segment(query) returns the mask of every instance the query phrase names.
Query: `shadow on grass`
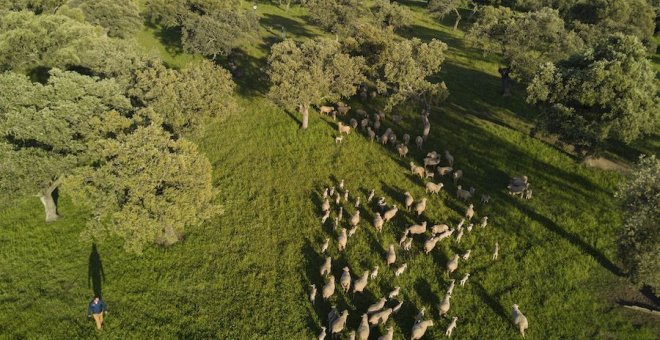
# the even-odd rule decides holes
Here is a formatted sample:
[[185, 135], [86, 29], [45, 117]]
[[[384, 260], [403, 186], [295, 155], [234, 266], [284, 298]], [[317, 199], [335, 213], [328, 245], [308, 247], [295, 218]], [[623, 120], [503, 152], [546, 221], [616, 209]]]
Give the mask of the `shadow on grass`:
[[471, 283], [478, 295], [486, 305], [488, 305], [495, 314], [496, 314], [506, 323], [510, 322], [507, 316], [507, 313], [499, 301], [493, 296], [489, 294], [486, 290], [480, 283], [475, 281]]
[[96, 244], [94, 243], [89, 257], [88, 268], [88, 287], [92, 287], [94, 295], [102, 298], [102, 285], [105, 280], [105, 276], [100, 255], [98, 252]]
[[[282, 33], [288, 38], [289, 33], [297, 37], [303, 37], [310, 38], [316, 36], [314, 34], [304, 27], [304, 24], [294, 20], [274, 14], [265, 14], [264, 17], [260, 18], [260, 24], [266, 27], [270, 27], [272, 31], [271, 33], [275, 35], [276, 34], [281, 37]], [[279, 30], [279, 32], [275, 32], [275, 30]], [[282, 27], [284, 30], [282, 32]]]

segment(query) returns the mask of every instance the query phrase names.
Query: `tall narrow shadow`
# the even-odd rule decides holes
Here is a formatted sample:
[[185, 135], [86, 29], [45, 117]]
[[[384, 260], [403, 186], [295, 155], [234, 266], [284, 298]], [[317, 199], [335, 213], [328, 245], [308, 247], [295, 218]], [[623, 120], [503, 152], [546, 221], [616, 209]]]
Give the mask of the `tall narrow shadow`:
[[98, 252], [96, 244], [93, 244], [91, 252], [89, 257], [88, 274], [88, 288], [91, 284], [95, 297], [96, 296], [102, 297], [102, 282], [105, 281], [105, 276], [100, 255]]

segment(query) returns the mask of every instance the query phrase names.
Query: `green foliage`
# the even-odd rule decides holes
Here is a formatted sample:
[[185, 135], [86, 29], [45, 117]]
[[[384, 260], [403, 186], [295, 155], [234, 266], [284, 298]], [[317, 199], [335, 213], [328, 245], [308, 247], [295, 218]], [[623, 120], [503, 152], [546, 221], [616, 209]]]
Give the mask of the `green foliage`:
[[208, 160], [198, 152], [195, 145], [184, 139], [172, 140], [170, 135], [157, 126], [140, 127], [132, 133], [101, 141], [93, 147], [93, 157], [91, 165], [79, 168], [65, 183], [75, 201], [93, 211], [84, 235], [94, 240], [102, 240], [108, 235], [117, 236], [124, 241], [124, 247], [128, 252], [141, 253], [144, 247], [155, 242], [164, 245], [170, 245], [180, 240], [185, 227], [198, 224], [219, 212], [219, 207], [213, 204], [216, 194], [212, 186], [211, 175], [211, 166]]
[[621, 202], [627, 213], [626, 219], [619, 240], [619, 250], [620, 256], [627, 269], [632, 281], [640, 286], [648, 285], [657, 290], [660, 286], [660, 234], [658, 227], [658, 221], [660, 221], [660, 177], [660, 161], [653, 155], [649, 157], [641, 156], [638, 163], [633, 169], [629, 178], [619, 185], [619, 189], [615, 195]]
[[228, 71], [215, 65], [209, 61], [202, 61], [191, 65], [179, 71], [166, 68], [159, 62], [155, 62], [147, 68], [137, 71], [128, 93], [135, 98], [138, 105], [147, 108], [140, 113], [144, 118], [164, 125], [165, 129], [172, 132], [177, 136], [201, 126], [205, 117], [226, 117], [234, 106], [232, 97], [235, 86]]
[[359, 22], [361, 18], [367, 18], [368, 21], [372, 15], [367, 11], [366, 7], [362, 6], [358, 0], [308, 0], [305, 5], [309, 12], [310, 19], [316, 24], [325, 30], [332, 33], [344, 36], [348, 36], [352, 35], [355, 23]]
[[646, 56], [645, 48], [636, 37], [615, 34], [588, 51], [556, 64], [545, 64], [537, 73], [527, 89], [529, 102], [542, 104], [545, 111], [539, 118], [539, 128], [559, 135], [560, 139], [574, 145], [580, 150], [595, 151], [606, 138], [615, 138], [628, 143], [647, 133], [657, 131], [660, 116], [658, 93], [654, 70]]
[[68, 7], [81, 9], [84, 14], [85, 19], [92, 24], [102, 26], [107, 30], [108, 36], [113, 37], [126, 38], [131, 37], [142, 27], [142, 19], [140, 16], [138, 8], [134, 0], [96, 0], [92, 1], [84, 0], [71, 0], [66, 3]]
[[5, 9], [15, 11], [28, 10], [33, 12], [37, 14], [48, 12], [52, 13], [56, 10], [62, 5], [69, 0], [0, 0], [0, 10]]
[[374, 5], [373, 10], [375, 16], [375, 20], [383, 27], [388, 27], [399, 28], [409, 26], [412, 24], [413, 19], [412, 12], [406, 7], [390, 0], [377, 0]]

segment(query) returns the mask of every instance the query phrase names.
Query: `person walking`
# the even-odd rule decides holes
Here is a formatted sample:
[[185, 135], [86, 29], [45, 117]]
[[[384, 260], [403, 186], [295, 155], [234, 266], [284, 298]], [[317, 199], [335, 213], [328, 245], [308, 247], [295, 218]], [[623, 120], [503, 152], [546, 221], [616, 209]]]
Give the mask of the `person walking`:
[[96, 329], [101, 330], [103, 325], [104, 319], [104, 314], [107, 313], [107, 307], [104, 301], [97, 295], [90, 302], [88, 306], [88, 317], [93, 317], [96, 324]]

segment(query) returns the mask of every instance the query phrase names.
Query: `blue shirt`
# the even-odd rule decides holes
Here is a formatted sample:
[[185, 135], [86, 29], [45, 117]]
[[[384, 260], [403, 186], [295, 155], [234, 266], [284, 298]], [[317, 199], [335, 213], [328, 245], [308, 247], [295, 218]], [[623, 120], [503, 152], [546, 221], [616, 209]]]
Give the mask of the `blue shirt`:
[[107, 308], [105, 303], [104, 303], [102, 299], [99, 299], [98, 303], [94, 303], [94, 299], [92, 299], [89, 304], [88, 309], [88, 314], [98, 314], [106, 311]]

